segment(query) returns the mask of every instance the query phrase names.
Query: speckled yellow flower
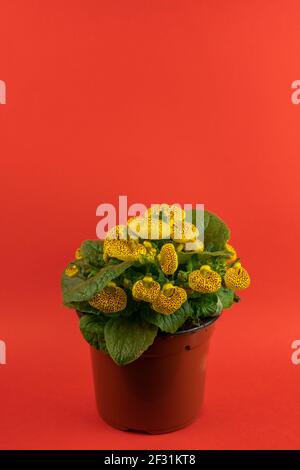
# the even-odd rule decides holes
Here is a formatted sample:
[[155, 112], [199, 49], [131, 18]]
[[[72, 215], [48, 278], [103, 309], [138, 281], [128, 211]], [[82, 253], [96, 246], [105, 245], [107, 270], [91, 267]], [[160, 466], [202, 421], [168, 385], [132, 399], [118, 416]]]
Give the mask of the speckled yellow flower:
[[148, 222], [148, 228], [149, 238], [153, 240], [161, 240], [170, 239], [171, 235], [171, 229], [170, 224], [165, 222], [165, 221], [154, 219], [149, 219]]
[[228, 288], [233, 290], [237, 290], [244, 289], [249, 287], [251, 282], [250, 277], [248, 273], [241, 265], [241, 263], [237, 262], [232, 267], [227, 270], [224, 277], [225, 283]]
[[123, 238], [127, 232], [127, 228], [124, 226], [117, 226], [109, 232], [104, 241], [104, 254], [105, 258], [111, 257], [116, 258], [123, 261], [137, 261], [142, 255], [146, 255], [147, 252], [145, 247], [136, 240], [128, 240]]
[[145, 218], [160, 219], [166, 222], [167, 224], [172, 226], [175, 222], [180, 223], [185, 219], [185, 211], [181, 208], [179, 204], [171, 204], [173, 205], [165, 204], [155, 204], [148, 208], [144, 215]]
[[77, 248], [75, 252], [75, 258], [76, 260], [80, 260], [83, 259], [83, 256], [81, 252], [80, 248]]
[[186, 291], [182, 288], [168, 283], [164, 285], [162, 290], [156, 298], [152, 304], [153, 310], [159, 313], [163, 314], [168, 315], [172, 314], [178, 310], [187, 299]]
[[130, 236], [147, 240], [147, 239], [158, 240], [166, 239], [170, 239], [170, 234], [171, 232], [170, 225], [163, 221], [155, 218], [136, 217], [128, 223], [128, 229]]
[[167, 275], [172, 275], [177, 270], [178, 266], [178, 258], [177, 253], [173, 244], [171, 243], [167, 243], [162, 246], [162, 247], [158, 258], [160, 266], [163, 272]]
[[130, 238], [128, 232], [127, 226], [125, 225], [116, 225], [110, 229], [105, 238], [106, 240], [111, 239], [116, 240], [114, 239], [127, 240]]
[[133, 285], [132, 292], [133, 297], [138, 300], [141, 300], [152, 303], [159, 294], [160, 290], [160, 284], [154, 280], [151, 276], [145, 276], [143, 279], [138, 281]]
[[138, 261], [142, 255], [146, 255], [146, 248], [142, 245], [137, 242], [132, 241], [120, 240], [108, 240], [104, 239], [104, 255], [107, 257], [113, 257], [123, 261]]
[[194, 242], [199, 236], [199, 231], [197, 227], [193, 224], [188, 222], [183, 222], [185, 223], [175, 223], [172, 229], [171, 236], [177, 243], [179, 243]]
[[196, 270], [190, 273], [189, 278], [189, 286], [194, 290], [198, 292], [205, 293], [211, 293], [215, 292], [219, 290], [221, 286], [221, 276], [216, 272], [212, 270], [210, 266], [204, 265], [198, 270]]
[[140, 216], [136, 216], [138, 217], [132, 217], [128, 220], [127, 225], [129, 237], [134, 238], [147, 238], [149, 237], [145, 236], [146, 224], [144, 217]]
[[77, 275], [79, 271], [78, 267], [74, 264], [69, 264], [71, 265], [68, 265], [64, 272], [66, 276], [71, 277], [73, 277]]
[[111, 282], [101, 291], [94, 296], [89, 302], [91, 306], [104, 313], [115, 313], [124, 310], [127, 304], [127, 296], [125, 292], [122, 288], [116, 286], [115, 283]]
[[230, 253], [230, 257], [228, 258], [227, 259], [227, 264], [230, 263], [234, 262], [237, 258], [237, 254], [236, 251], [232, 245], [231, 245], [227, 242], [225, 245], [225, 249]]

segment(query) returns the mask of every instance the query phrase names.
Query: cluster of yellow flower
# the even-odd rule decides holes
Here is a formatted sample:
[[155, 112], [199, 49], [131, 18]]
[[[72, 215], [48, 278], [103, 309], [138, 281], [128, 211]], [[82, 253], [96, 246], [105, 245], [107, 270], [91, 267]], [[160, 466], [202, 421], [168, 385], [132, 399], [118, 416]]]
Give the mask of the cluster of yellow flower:
[[[104, 241], [104, 258], [107, 262], [110, 257], [125, 261], [141, 261], [146, 260], [157, 263], [165, 275], [169, 276], [174, 274], [178, 268], [178, 255], [187, 242], [194, 244], [195, 252], [203, 251], [203, 244], [199, 238], [199, 230], [192, 224], [182, 223], [184, 216], [184, 212], [176, 206], [160, 205], [156, 213], [149, 209], [144, 216], [131, 218], [126, 226], [116, 226], [108, 234]], [[187, 291], [183, 288], [168, 282], [162, 286], [150, 275], [146, 275], [132, 285], [132, 296], [137, 301], [144, 301], [150, 303], [153, 310], [159, 313], [169, 315], [178, 310], [187, 299]], [[125, 290], [111, 281], [104, 289], [93, 297], [89, 302], [93, 307], [105, 313], [111, 313], [124, 310], [127, 304], [127, 296]], [[190, 290], [202, 293], [213, 293], [218, 291], [222, 284], [222, 276], [208, 265], [203, 265], [198, 269], [194, 270], [188, 274], [188, 285]], [[250, 278], [247, 272], [237, 260], [237, 255], [235, 249], [227, 243], [224, 248], [231, 254], [227, 260], [228, 265], [224, 277], [224, 285], [228, 288], [233, 290], [246, 289], [250, 284]], [[162, 240], [171, 238], [172, 240], [163, 244], [159, 251], [148, 238], [149, 233], [155, 233], [154, 239]], [[71, 265], [66, 269], [65, 274], [71, 277], [75, 276], [78, 272], [76, 265]], [[168, 214], [170, 223], [167, 224], [156, 215], [164, 211]], [[81, 259], [81, 253], [77, 249], [75, 259]], [[181, 224], [181, 231], [178, 229]]]
[[161, 290], [160, 284], [150, 276], [146, 276], [141, 280], [137, 281], [133, 286], [132, 291], [133, 298], [137, 300], [148, 302], [152, 305], [153, 310], [159, 313], [166, 314], [171, 314], [178, 310], [187, 299], [186, 291], [182, 288], [169, 283], [164, 284], [163, 288]]

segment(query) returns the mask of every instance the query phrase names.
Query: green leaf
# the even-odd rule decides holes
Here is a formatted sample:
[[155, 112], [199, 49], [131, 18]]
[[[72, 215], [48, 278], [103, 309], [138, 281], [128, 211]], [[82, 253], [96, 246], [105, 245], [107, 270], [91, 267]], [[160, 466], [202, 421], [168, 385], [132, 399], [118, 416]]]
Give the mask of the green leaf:
[[73, 308], [78, 311], [82, 313], [90, 313], [95, 315], [99, 315], [100, 314], [99, 310], [96, 309], [90, 305], [87, 301], [82, 301], [84, 302], [71, 302], [66, 305], [67, 306], [70, 308]]
[[173, 313], [169, 315], [165, 315], [157, 313], [150, 308], [144, 310], [142, 314], [143, 318], [150, 323], [159, 327], [161, 331], [169, 333], [175, 333], [185, 322], [189, 315], [189, 307], [188, 302], [185, 302], [180, 309]]
[[103, 259], [101, 255], [102, 255], [103, 251], [103, 241], [99, 240], [86, 240], [81, 243], [80, 251], [83, 257], [87, 259], [90, 264], [95, 265], [103, 264]]
[[190, 298], [190, 302], [192, 306], [194, 314], [196, 318], [209, 317], [217, 315], [221, 313], [223, 307], [221, 302], [216, 292], [211, 294], [193, 294]]
[[[204, 227], [198, 227], [201, 232], [204, 228], [204, 242], [205, 250], [211, 252], [220, 251], [224, 249], [224, 246], [227, 240], [228, 241], [230, 237], [230, 233], [229, 229], [225, 223], [218, 217], [214, 214], [210, 212], [205, 210], [204, 213]], [[193, 223], [196, 223], [196, 211], [194, 208], [192, 211], [192, 219]]]
[[230, 253], [226, 250], [221, 250], [217, 251], [204, 251], [198, 254], [198, 255], [201, 259], [202, 256], [217, 257], [222, 257], [226, 258], [230, 257]]
[[88, 315], [84, 315], [80, 320], [80, 329], [83, 336], [88, 343], [96, 349], [100, 349], [107, 352], [104, 335], [104, 331], [105, 325], [109, 319], [102, 316]]
[[143, 354], [153, 342], [157, 334], [157, 327], [147, 322], [138, 316], [125, 317], [112, 318], [106, 323], [104, 331], [106, 345], [109, 353], [113, 360], [119, 365], [123, 365], [131, 363]]
[[69, 290], [74, 289], [86, 279], [81, 275], [80, 274], [74, 277], [72, 277], [66, 276], [63, 272], [61, 279], [61, 285], [63, 300], [64, 305], [65, 305], [71, 308], [75, 308], [71, 301], [70, 302], [66, 301], [65, 297]]
[[100, 270], [96, 275], [88, 279], [77, 278], [75, 282], [75, 278], [69, 278], [72, 282], [68, 283], [68, 288], [66, 282], [66, 277], [63, 273], [62, 286], [63, 284], [63, 302], [67, 305], [71, 302], [79, 302], [89, 300], [98, 292], [102, 290], [108, 283], [110, 281], [119, 276], [127, 269], [133, 264], [129, 261], [125, 261], [120, 263], [116, 265], [108, 265]]
[[204, 216], [204, 223], [205, 227], [204, 236], [204, 243], [206, 251], [216, 251], [223, 250], [225, 245], [226, 241], [228, 241], [230, 237], [230, 233], [229, 229], [223, 221], [218, 217], [212, 213], [205, 211]]
[[224, 287], [221, 287], [217, 294], [223, 306], [223, 308], [230, 308], [234, 302], [234, 291]]

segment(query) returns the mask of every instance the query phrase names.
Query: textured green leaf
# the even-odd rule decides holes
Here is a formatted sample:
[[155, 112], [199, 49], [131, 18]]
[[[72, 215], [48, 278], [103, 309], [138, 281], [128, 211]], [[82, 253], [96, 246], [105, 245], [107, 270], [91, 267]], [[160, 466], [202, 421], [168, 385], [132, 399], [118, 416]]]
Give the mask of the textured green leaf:
[[[205, 250], [211, 252], [219, 251], [224, 249], [224, 244], [229, 240], [230, 236], [230, 232], [227, 226], [219, 217], [214, 214], [210, 212], [205, 210], [204, 213], [204, 227], [200, 227], [200, 231], [204, 230], [204, 242]], [[196, 221], [196, 211], [195, 208], [192, 212], [192, 218], [194, 224]]]
[[216, 251], [223, 250], [224, 244], [228, 241], [230, 237], [230, 233], [229, 229], [223, 221], [218, 217], [212, 213], [205, 211], [204, 216], [205, 224], [204, 239], [205, 251]]
[[78, 311], [82, 313], [88, 313], [96, 315], [98, 315], [100, 314], [99, 310], [98, 310], [93, 307], [86, 301], [81, 301], [83, 302], [71, 302], [66, 305], [67, 306], [70, 308], [73, 308]]
[[99, 316], [93, 315], [84, 315], [80, 320], [80, 329], [83, 336], [88, 343], [96, 349], [100, 349], [107, 352], [104, 335], [104, 329], [105, 325], [109, 319], [104, 317], [100, 315]]
[[223, 306], [223, 308], [230, 308], [234, 302], [234, 291], [224, 287], [221, 287], [217, 294]]
[[104, 331], [106, 345], [109, 353], [113, 360], [119, 365], [124, 365], [130, 363], [140, 357], [143, 353], [153, 342], [157, 334], [157, 327], [147, 322], [138, 316], [125, 317], [112, 318], [106, 323]]
[[132, 262], [127, 261], [114, 265], [108, 265], [100, 270], [96, 275], [88, 279], [74, 278], [68, 278], [73, 281], [70, 281], [67, 288], [66, 279], [64, 279], [68, 276], [63, 275], [62, 283], [64, 284], [63, 291], [63, 302], [67, 305], [71, 302], [79, 302], [88, 300], [92, 298], [95, 294], [103, 289], [108, 283], [110, 281], [119, 276], [127, 269], [132, 265]]
[[103, 250], [103, 241], [99, 240], [86, 240], [81, 243], [80, 251], [83, 257], [87, 259], [90, 264], [95, 265], [103, 264], [103, 260], [102, 256]]
[[83, 282], [85, 281], [85, 278], [81, 275], [80, 274], [74, 277], [71, 277], [67, 276], [63, 273], [61, 277], [61, 285], [63, 301], [63, 304], [71, 308], [76, 308], [72, 301], [67, 301], [66, 298], [66, 294], [72, 289], [74, 289]]
[[172, 314], [168, 315], [160, 314], [154, 311], [150, 307], [144, 310], [142, 314], [143, 318], [150, 323], [157, 326], [161, 331], [169, 333], [175, 333], [185, 322], [189, 315], [188, 302], [184, 302], [186, 303], [178, 310]]
[[216, 292], [211, 294], [193, 294], [190, 300], [194, 314], [197, 318], [208, 317], [218, 315], [221, 313], [223, 307], [221, 302]]

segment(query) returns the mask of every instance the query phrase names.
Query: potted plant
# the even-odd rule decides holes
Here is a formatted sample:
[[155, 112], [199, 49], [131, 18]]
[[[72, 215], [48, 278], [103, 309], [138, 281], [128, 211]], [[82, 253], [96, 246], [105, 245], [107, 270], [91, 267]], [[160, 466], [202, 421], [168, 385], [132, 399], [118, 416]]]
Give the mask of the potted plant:
[[[97, 405], [100, 414], [106, 422], [119, 429], [158, 433], [168, 432], [186, 426], [197, 417], [203, 398], [207, 354], [211, 335], [221, 312], [240, 300], [235, 291], [249, 287], [250, 281], [249, 275], [242, 266], [233, 247], [229, 244], [230, 232], [222, 220], [208, 211], [204, 211], [203, 224], [199, 229], [193, 223], [196, 214], [190, 223], [185, 221], [186, 213], [174, 206], [161, 205], [156, 213], [149, 210], [142, 216], [129, 219], [126, 227], [119, 225], [110, 231], [104, 240], [86, 240], [75, 253], [75, 258], [66, 268], [62, 276], [63, 305], [76, 310], [80, 319], [80, 329], [85, 340], [90, 344]], [[168, 207], [168, 224], [161, 218]], [[184, 228], [181, 233], [177, 230], [179, 225]]]

